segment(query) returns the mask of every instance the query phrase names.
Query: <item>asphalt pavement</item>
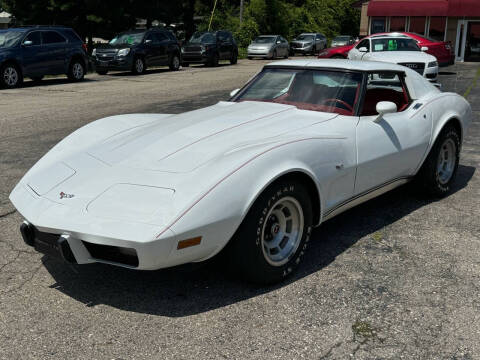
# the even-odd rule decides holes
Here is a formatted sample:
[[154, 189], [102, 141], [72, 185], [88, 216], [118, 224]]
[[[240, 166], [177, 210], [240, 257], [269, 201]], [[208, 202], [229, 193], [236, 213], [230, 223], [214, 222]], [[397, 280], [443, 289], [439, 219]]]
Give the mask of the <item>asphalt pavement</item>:
[[151, 272], [140, 272], [104, 265], [69, 266], [36, 252], [24, 244], [18, 231], [22, 218], [8, 201], [10, 191], [28, 169], [57, 142], [77, 128], [101, 117], [118, 114], [148, 112], [177, 113], [198, 108], [227, 99], [230, 91], [241, 86], [262, 67], [265, 61], [240, 60], [236, 66], [224, 65], [215, 69], [196, 66], [173, 72], [157, 68], [140, 77], [121, 72], [104, 76], [91, 75], [82, 83], [72, 84], [61, 78], [48, 78], [39, 85], [28, 82], [22, 89], [0, 90], [0, 359], [338, 359], [480, 359], [480, 124], [480, 64], [463, 64], [441, 69], [440, 81], [445, 91], [455, 91], [467, 97], [474, 110], [474, 121], [464, 142], [457, 181], [451, 194], [442, 200], [431, 201], [420, 198], [407, 186], [357, 207], [327, 222], [314, 231], [310, 247], [299, 272], [282, 284], [271, 287], [259, 287], [230, 278], [216, 265], [177, 268]]

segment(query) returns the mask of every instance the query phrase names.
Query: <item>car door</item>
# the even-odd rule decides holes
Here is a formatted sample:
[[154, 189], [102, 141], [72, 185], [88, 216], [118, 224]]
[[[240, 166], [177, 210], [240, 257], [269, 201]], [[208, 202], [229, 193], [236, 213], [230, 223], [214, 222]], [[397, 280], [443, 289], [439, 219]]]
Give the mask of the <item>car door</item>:
[[289, 53], [289, 46], [287, 40], [280, 36], [281, 45], [282, 51], [282, 56], [287, 57]]
[[155, 34], [156, 33], [151, 32], [146, 35], [144, 40], [145, 56], [145, 61], [147, 66], [154, 66], [158, 65], [159, 61], [158, 46], [158, 40]]
[[368, 39], [364, 39], [356, 46], [349, 51], [348, 55], [348, 59], [355, 60], [361, 60], [365, 52], [360, 52], [359, 49], [363, 47], [367, 48], [367, 52], [370, 51], [370, 40]]
[[158, 32], [154, 34], [157, 40], [157, 41], [156, 45], [158, 57], [158, 65], [167, 65], [169, 60], [168, 55], [168, 49], [171, 41], [170, 40], [167, 35], [163, 32]]
[[[403, 74], [383, 73], [370, 73], [368, 77], [362, 110], [357, 127], [357, 173], [355, 185], [355, 195], [361, 194], [380, 186], [396, 180], [403, 179], [413, 175], [426, 153], [429, 144], [432, 128], [432, 112], [417, 103], [412, 104], [404, 81]], [[381, 101], [390, 101], [396, 103], [398, 111], [380, 116], [376, 113], [376, 104]]]
[[52, 30], [46, 30], [42, 32], [42, 46], [46, 52], [46, 70], [45, 74], [59, 74], [66, 73], [67, 69], [66, 58], [66, 50], [67, 42], [66, 38], [56, 31]]
[[47, 65], [48, 55], [47, 57], [48, 51], [42, 45], [41, 31], [32, 31], [23, 39], [22, 44], [22, 53], [24, 72], [24, 76], [40, 76], [44, 74], [44, 69]]
[[220, 60], [221, 59], [229, 59], [230, 57], [230, 51], [231, 44], [229, 44], [228, 38], [226, 33], [220, 30], [217, 34], [217, 45], [219, 49]]

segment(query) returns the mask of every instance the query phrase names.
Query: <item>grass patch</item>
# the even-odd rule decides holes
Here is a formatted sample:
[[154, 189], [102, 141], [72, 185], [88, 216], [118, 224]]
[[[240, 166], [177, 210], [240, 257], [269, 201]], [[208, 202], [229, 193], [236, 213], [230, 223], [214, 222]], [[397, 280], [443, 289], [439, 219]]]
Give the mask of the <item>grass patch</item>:
[[246, 59], [247, 57], [247, 48], [245, 48], [239, 47], [238, 50], [238, 58], [241, 59]]
[[380, 231], [376, 231], [378, 232], [373, 233], [371, 237], [374, 241], [379, 242], [382, 240], [383, 240], [383, 235]]
[[357, 320], [352, 326], [352, 330], [355, 336], [361, 336], [365, 338], [371, 338], [375, 336], [375, 331], [374, 329], [368, 322], [362, 321]]
[[480, 68], [478, 68], [475, 76], [472, 82], [463, 95], [463, 97], [467, 98], [471, 91], [476, 85], [479, 77], [480, 77]]

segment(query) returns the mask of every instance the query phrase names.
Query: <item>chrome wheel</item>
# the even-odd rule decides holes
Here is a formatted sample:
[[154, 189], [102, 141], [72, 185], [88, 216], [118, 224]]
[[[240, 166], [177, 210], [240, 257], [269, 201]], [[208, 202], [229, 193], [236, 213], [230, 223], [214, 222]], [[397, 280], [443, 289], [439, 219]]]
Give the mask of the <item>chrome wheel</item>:
[[72, 69], [72, 73], [75, 79], [78, 80], [82, 79], [83, 75], [84, 75], [84, 71], [83, 67], [80, 63], [76, 62], [75, 64], [74, 62]]
[[143, 73], [144, 69], [144, 64], [142, 59], [138, 58], [137, 58], [135, 62], [135, 68], [136, 72], [140, 74]]
[[438, 156], [437, 165], [437, 177], [439, 182], [443, 185], [449, 182], [454, 172], [456, 163], [456, 156], [457, 148], [455, 142], [451, 139], [447, 139], [442, 145]]
[[16, 86], [18, 82], [19, 78], [18, 73], [15, 67], [11, 66], [7, 66], [4, 70], [3, 75], [4, 82], [7, 86], [12, 87]]
[[304, 225], [304, 217], [302, 208], [299, 202], [292, 197], [286, 197], [277, 201], [270, 210], [266, 216], [266, 220], [263, 225], [261, 237], [261, 243], [264, 256], [268, 263], [274, 266], [280, 266], [288, 262], [297, 250], [302, 238]]
[[179, 60], [178, 56], [174, 56], [172, 62], [173, 67], [174, 69], [178, 69], [180, 66], [180, 58]]

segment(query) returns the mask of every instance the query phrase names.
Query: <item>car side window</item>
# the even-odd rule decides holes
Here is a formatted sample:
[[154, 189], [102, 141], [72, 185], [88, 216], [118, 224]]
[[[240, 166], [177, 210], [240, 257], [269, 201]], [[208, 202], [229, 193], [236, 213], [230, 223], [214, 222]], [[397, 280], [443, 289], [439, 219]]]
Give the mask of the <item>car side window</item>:
[[43, 31], [42, 34], [43, 40], [43, 44], [56, 44], [65, 43], [66, 41], [66, 39], [61, 35], [55, 31]]
[[24, 42], [27, 41], [32, 41], [32, 45], [41, 45], [41, 35], [39, 31], [34, 31], [26, 36], [24, 40]]
[[168, 40], [168, 38], [166, 34], [161, 32], [159, 32], [155, 34], [156, 38], [157, 38], [157, 42], [161, 42], [167, 40]]
[[410, 98], [405, 85], [404, 79], [402, 74], [400, 74], [389, 72], [377, 72], [368, 74], [368, 77], [366, 90], [363, 107], [361, 115], [366, 116], [377, 115], [376, 106], [379, 101], [387, 101], [395, 103], [397, 107], [397, 112], [404, 111], [408, 106], [410, 102]]
[[148, 43], [154, 44], [158, 43], [158, 41], [154, 33], [152, 33], [148, 34], [145, 38], [145, 42], [148, 41], [150, 42]]
[[225, 33], [223, 32], [218, 32], [218, 33], [217, 37], [220, 42], [224, 42], [227, 41], [227, 38]]
[[367, 49], [368, 52], [370, 49], [370, 44], [369, 39], [364, 39], [366, 40], [362, 40], [356, 47], [356, 49], [360, 49], [362, 47], [368, 48]]

